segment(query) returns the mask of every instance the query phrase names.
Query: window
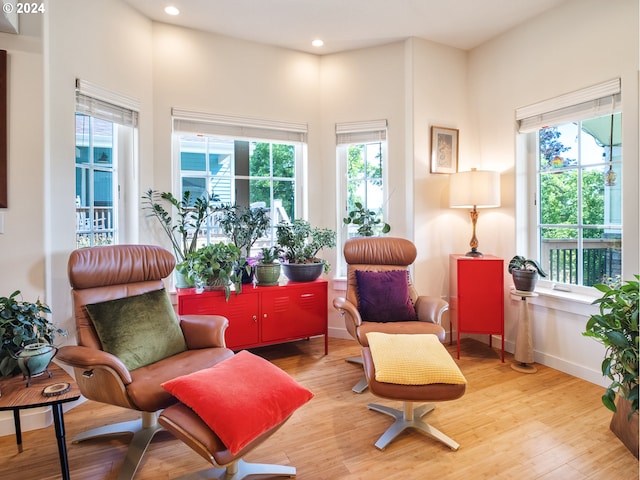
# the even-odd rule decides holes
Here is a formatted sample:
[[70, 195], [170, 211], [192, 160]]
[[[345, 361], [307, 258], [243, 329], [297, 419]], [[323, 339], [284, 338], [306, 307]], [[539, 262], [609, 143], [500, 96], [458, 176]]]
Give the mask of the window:
[[[267, 236], [254, 244], [252, 255], [258, 252], [261, 247], [273, 245], [275, 238], [275, 226], [281, 221], [287, 221], [304, 216], [302, 192], [302, 178], [306, 148], [306, 125], [290, 124], [180, 111], [174, 109], [174, 133], [179, 169], [179, 184], [180, 196], [188, 189], [196, 198], [206, 192], [214, 196], [222, 203], [267, 208], [271, 218], [271, 228]], [[203, 244], [224, 240], [224, 236], [214, 224], [208, 224], [204, 231]]]
[[[386, 133], [387, 120], [336, 124], [338, 173], [340, 177], [338, 184], [340, 188], [338, 205], [340, 209], [338, 216], [340, 224], [338, 229], [340, 241], [340, 252], [346, 240], [358, 235], [357, 225], [343, 223], [342, 221], [355, 206], [356, 202], [360, 203], [363, 207], [376, 213], [384, 221], [386, 200], [385, 185], [386, 152], [387, 150]], [[341, 256], [338, 261], [338, 276], [346, 276], [346, 265]]]
[[[126, 208], [122, 188], [131, 189], [132, 176], [127, 174], [133, 170], [135, 161], [137, 113], [131, 109], [119, 106], [97, 98], [123, 98], [85, 82], [76, 80], [76, 158], [75, 162], [76, 182], [76, 248], [99, 245], [105, 245], [134, 240], [125, 236], [124, 220]], [[135, 105], [135, 101], [128, 104]]]
[[[525, 136], [525, 143], [533, 146], [527, 149], [536, 154], [527, 156], [527, 170], [536, 183], [528, 229], [535, 234], [530, 240], [531, 248], [527, 253], [534, 251], [548, 275], [547, 281], [556, 286], [588, 287], [622, 275], [622, 198], [621, 194], [622, 162], [622, 119], [618, 82], [614, 82], [611, 94], [559, 109], [555, 109], [521, 121], [521, 127], [528, 122], [530, 127]], [[584, 94], [584, 90], [572, 96]]]
[[[539, 220], [538, 231], [541, 259], [552, 282], [590, 286], [621, 275], [622, 232], [620, 179], [622, 174], [621, 113], [539, 129], [539, 161], [537, 174], [539, 181]], [[606, 127], [613, 121], [614, 145], [609, 146], [610, 129]]]

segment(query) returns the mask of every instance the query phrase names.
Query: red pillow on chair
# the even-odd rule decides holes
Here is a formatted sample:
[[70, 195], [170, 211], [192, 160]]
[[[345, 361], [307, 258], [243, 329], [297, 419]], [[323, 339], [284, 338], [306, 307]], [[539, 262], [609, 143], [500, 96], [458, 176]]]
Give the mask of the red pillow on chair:
[[284, 371], [266, 360], [247, 351], [241, 351], [235, 355], [209, 368], [170, 380], [162, 384], [162, 387], [190, 408], [211, 428], [227, 447], [231, 453], [235, 454], [260, 435], [284, 421], [296, 410], [312, 398], [313, 393], [300, 385]]

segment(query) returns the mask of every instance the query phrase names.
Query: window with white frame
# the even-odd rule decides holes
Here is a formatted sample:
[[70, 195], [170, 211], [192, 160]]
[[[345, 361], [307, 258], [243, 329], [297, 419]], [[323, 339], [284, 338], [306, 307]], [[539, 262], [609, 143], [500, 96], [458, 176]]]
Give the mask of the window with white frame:
[[[357, 230], [358, 226], [351, 223], [347, 224], [343, 221], [358, 203], [365, 209], [373, 212], [383, 224], [385, 220], [386, 210], [387, 120], [382, 120], [344, 123], [336, 124], [336, 153], [339, 191], [338, 189], [339, 252], [343, 250], [344, 242], [348, 239], [359, 235]], [[338, 261], [337, 276], [346, 276], [346, 265], [343, 258], [339, 254]]]
[[[173, 109], [175, 159], [179, 173], [179, 196], [188, 190], [196, 198], [206, 193], [215, 197], [220, 203], [265, 208], [270, 212], [271, 227], [267, 235], [255, 243], [252, 249], [252, 256], [262, 247], [273, 245], [275, 240], [275, 226], [282, 221], [288, 221], [303, 216], [302, 178], [306, 149], [306, 125], [197, 113]], [[203, 230], [203, 244], [223, 240], [224, 236], [215, 224], [210, 223]]]
[[530, 196], [528, 231], [533, 233], [529, 239], [528, 255], [534, 255], [540, 262], [548, 277], [542, 280], [542, 285], [554, 286], [563, 290], [577, 290], [599, 283], [614, 281], [622, 276], [622, 125], [619, 80], [615, 80], [523, 109], [517, 112], [527, 152], [526, 173], [535, 185], [529, 184], [529, 191], [536, 192]]
[[128, 173], [135, 169], [137, 153], [137, 115], [138, 103], [134, 100], [108, 91], [85, 81], [76, 80], [75, 146], [76, 156], [75, 164], [76, 188], [75, 204], [76, 216], [76, 248], [119, 243], [134, 240], [126, 235], [126, 196], [122, 190], [134, 189], [133, 195], [138, 193]]

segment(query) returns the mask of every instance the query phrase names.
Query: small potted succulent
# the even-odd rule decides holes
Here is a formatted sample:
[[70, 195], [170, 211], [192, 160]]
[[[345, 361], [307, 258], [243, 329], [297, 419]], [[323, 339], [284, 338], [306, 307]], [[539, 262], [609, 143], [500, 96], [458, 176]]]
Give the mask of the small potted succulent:
[[280, 275], [281, 267], [279, 260], [279, 256], [282, 252], [282, 250], [279, 246], [263, 247], [258, 256], [258, 262], [255, 266], [255, 274], [257, 285], [264, 286], [272, 286], [277, 284]]
[[55, 326], [48, 317], [51, 313], [49, 306], [39, 300], [32, 302], [23, 299], [20, 290], [16, 290], [9, 297], [0, 297], [0, 374], [4, 377], [11, 376], [21, 371], [25, 377], [35, 376], [45, 371], [53, 357], [57, 352], [57, 348], [53, 344], [56, 335], [67, 336], [68, 332]]
[[538, 279], [538, 275], [544, 277], [548, 276], [537, 261], [533, 259], [526, 259], [525, 257], [516, 255], [510, 261], [508, 267], [508, 271], [512, 276], [516, 291], [533, 292]]
[[193, 252], [189, 253], [184, 261], [178, 264], [176, 268], [196, 287], [197, 291], [210, 290], [224, 290], [226, 301], [230, 298], [232, 284], [236, 294], [240, 294], [242, 290], [242, 272], [250, 268], [238, 247], [232, 243], [220, 242], [204, 246]]
[[324, 259], [318, 258], [317, 254], [324, 248], [331, 248], [336, 246], [336, 232], [327, 228], [313, 227], [308, 221], [301, 219], [295, 219], [292, 223], [282, 222], [276, 226], [277, 244], [281, 247], [286, 261], [282, 265], [283, 272], [291, 281], [304, 282], [312, 281], [318, 278], [323, 272], [328, 273], [331, 265]]

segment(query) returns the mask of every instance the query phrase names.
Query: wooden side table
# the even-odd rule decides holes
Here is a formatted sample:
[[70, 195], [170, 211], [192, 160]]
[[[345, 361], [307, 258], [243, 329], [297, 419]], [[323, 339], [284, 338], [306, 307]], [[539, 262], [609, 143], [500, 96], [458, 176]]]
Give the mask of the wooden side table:
[[519, 310], [518, 328], [514, 353], [515, 362], [511, 366], [513, 369], [522, 373], [534, 373], [538, 370], [533, 365], [534, 361], [534, 357], [532, 333], [527, 302], [527, 298], [538, 296], [535, 292], [529, 292], [516, 290], [512, 290], [510, 295], [521, 298]]
[[[51, 363], [48, 368], [52, 376], [43, 375], [31, 378], [30, 386], [26, 387], [26, 381], [20, 375], [0, 380], [0, 411], [13, 410], [16, 439], [19, 454], [22, 450], [22, 440], [19, 410], [47, 406], [51, 406], [52, 410], [62, 475], [62, 480], [69, 480], [69, 469], [65, 439], [65, 433], [62, 404], [76, 400], [81, 396], [80, 391], [73, 378], [55, 363]], [[69, 390], [54, 396], [44, 396], [43, 392], [46, 387], [64, 383], [69, 384]], [[59, 389], [53, 388], [54, 392]]]

